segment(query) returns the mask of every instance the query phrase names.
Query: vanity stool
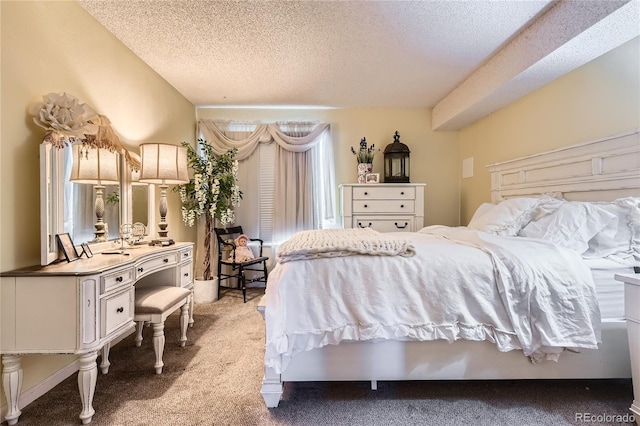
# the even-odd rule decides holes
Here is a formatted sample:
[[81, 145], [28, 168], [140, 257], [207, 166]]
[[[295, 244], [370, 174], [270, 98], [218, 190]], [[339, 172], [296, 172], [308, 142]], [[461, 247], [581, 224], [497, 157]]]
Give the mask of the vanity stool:
[[142, 340], [142, 332], [145, 321], [153, 324], [153, 343], [156, 360], [155, 366], [156, 374], [162, 374], [162, 369], [164, 364], [162, 360], [165, 342], [164, 329], [164, 322], [167, 317], [179, 308], [181, 309], [180, 318], [180, 329], [181, 333], [180, 342], [180, 346], [184, 347], [187, 339], [186, 335], [189, 318], [189, 298], [191, 291], [182, 287], [170, 286], [155, 286], [151, 287], [135, 288], [134, 320], [137, 325], [137, 331], [135, 341], [137, 346], [141, 346]]

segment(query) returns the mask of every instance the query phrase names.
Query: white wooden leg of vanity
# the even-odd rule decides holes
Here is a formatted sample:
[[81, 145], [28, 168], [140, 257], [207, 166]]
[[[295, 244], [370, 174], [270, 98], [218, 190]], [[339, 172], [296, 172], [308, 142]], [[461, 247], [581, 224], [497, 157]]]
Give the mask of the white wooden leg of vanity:
[[18, 421], [21, 412], [18, 407], [19, 398], [21, 391], [23, 379], [23, 371], [21, 365], [21, 355], [2, 355], [2, 363], [3, 367], [2, 378], [3, 388], [6, 398], [8, 406], [8, 411], [5, 417], [5, 419], [10, 426], [15, 425]]
[[93, 398], [97, 380], [98, 370], [96, 362], [97, 356], [97, 352], [98, 351], [80, 355], [79, 358], [80, 365], [78, 375], [78, 384], [80, 396], [82, 404], [82, 410], [79, 417], [83, 424], [90, 423], [95, 412], [92, 405]]
[[281, 397], [283, 393], [283, 384], [280, 374], [276, 374], [272, 368], [266, 367], [265, 370], [265, 375], [262, 382], [261, 393], [267, 407], [270, 408], [274, 408], [278, 406]]
[[140, 347], [143, 340], [143, 335], [144, 321], [137, 321], [136, 332], [135, 343], [137, 347]]
[[110, 366], [109, 357], [111, 342], [107, 342], [103, 347], [101, 350], [101, 362], [100, 367], [102, 374], [107, 374]]

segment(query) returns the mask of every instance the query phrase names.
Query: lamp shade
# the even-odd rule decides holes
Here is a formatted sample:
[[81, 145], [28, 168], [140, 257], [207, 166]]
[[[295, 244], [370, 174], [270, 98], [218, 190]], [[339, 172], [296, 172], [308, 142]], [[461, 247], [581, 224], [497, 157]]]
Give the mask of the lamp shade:
[[77, 183], [84, 183], [104, 185], [115, 184], [119, 184], [119, 154], [103, 148], [93, 148], [85, 146], [82, 144], [72, 144], [72, 150], [73, 162], [70, 180]]
[[[141, 172], [141, 168], [136, 169], [130, 168], [131, 174], [131, 181], [132, 185], [146, 185], [146, 183], [142, 182], [140, 182]], [[141, 159], [139, 155], [136, 153], [130, 152], [129, 155], [135, 160], [139, 163], [141, 163]]]
[[146, 143], [140, 145], [141, 167], [139, 182], [155, 184], [180, 184], [189, 182], [187, 164], [187, 149], [184, 147], [170, 144], [156, 143]]

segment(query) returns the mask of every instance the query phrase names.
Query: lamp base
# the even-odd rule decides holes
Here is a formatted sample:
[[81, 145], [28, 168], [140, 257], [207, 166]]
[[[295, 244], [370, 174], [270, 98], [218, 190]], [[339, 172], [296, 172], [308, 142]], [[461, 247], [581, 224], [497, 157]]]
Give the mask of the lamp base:
[[160, 238], [152, 240], [149, 244], [151, 246], [169, 246], [175, 244], [175, 241], [172, 239], [167, 237], [165, 238]]

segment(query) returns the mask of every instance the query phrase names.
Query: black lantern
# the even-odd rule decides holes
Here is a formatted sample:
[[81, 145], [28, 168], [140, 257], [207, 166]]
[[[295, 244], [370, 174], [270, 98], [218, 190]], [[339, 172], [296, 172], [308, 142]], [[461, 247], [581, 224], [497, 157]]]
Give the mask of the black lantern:
[[392, 144], [387, 145], [384, 151], [384, 183], [409, 183], [409, 163], [410, 151], [407, 145], [400, 142], [400, 136], [397, 130], [394, 135], [394, 140]]

